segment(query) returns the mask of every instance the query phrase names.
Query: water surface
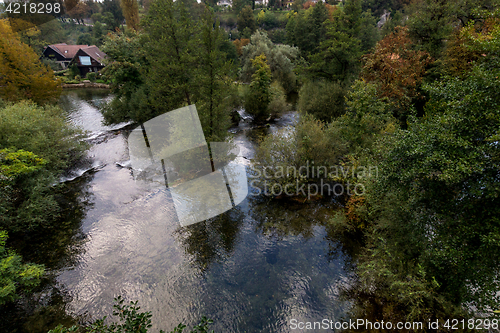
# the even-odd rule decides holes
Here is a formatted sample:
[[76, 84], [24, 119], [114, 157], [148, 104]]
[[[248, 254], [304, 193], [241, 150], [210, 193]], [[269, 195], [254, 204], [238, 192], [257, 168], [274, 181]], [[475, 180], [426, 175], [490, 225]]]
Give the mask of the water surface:
[[[70, 183], [84, 183], [86, 190], [76, 196], [85, 196], [86, 207], [78, 225], [81, 235], [78, 250], [69, 262], [54, 266], [55, 284], [66, 296], [59, 302], [67, 315], [97, 318], [111, 314], [113, 298], [119, 294], [130, 300], [138, 300], [143, 310], [153, 312], [153, 330], [172, 330], [180, 321], [191, 327], [204, 315], [214, 320], [212, 327], [216, 332], [290, 332], [290, 319], [305, 321], [338, 320], [345, 315], [350, 305], [339, 299], [339, 291], [352, 277], [348, 258], [329, 231], [327, 223], [337, 206], [332, 199], [303, 203], [291, 200], [275, 200], [251, 194], [237, 207], [213, 219], [182, 228], [179, 224], [168, 190], [135, 180], [131, 169], [122, 166], [129, 160], [127, 140], [131, 125], [104, 126], [99, 109], [110, 97], [106, 91], [83, 90], [65, 91], [60, 103], [68, 113], [68, 120], [86, 130], [91, 149], [88, 154], [90, 163], [76, 168], [66, 180]], [[246, 121], [231, 130], [235, 143], [240, 147], [240, 156], [237, 160], [249, 169], [259, 139], [280, 127], [293, 124], [297, 117], [292, 111], [270, 126], [255, 128]]]

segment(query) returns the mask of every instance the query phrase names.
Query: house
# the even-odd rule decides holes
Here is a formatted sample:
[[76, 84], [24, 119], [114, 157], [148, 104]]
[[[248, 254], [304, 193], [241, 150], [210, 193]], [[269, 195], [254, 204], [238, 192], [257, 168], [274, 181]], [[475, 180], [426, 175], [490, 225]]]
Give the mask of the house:
[[85, 77], [88, 72], [96, 72], [104, 67], [103, 61], [106, 57], [105, 53], [101, 51], [98, 47], [94, 45], [90, 46], [86, 45], [68, 45], [64, 43], [47, 46], [44, 50], [41, 57], [55, 60], [57, 62], [61, 65], [62, 69], [66, 69], [72, 64], [76, 64], [82, 77]]
[[90, 47], [87, 45], [67, 45], [65, 42], [60, 44], [56, 44], [47, 46], [44, 50], [41, 57], [43, 58], [52, 59], [59, 63], [61, 65], [62, 69], [66, 69], [73, 58], [80, 49]]
[[76, 64], [80, 72], [81, 77], [85, 77], [89, 72], [97, 72], [101, 70], [105, 66], [103, 62], [107, 55], [103, 52], [97, 47], [97, 46], [93, 45], [88, 47], [80, 48], [76, 53], [69, 65]]
[[230, 7], [232, 5], [232, 1], [230, 0], [221, 0], [217, 2], [217, 6], [226, 7]]

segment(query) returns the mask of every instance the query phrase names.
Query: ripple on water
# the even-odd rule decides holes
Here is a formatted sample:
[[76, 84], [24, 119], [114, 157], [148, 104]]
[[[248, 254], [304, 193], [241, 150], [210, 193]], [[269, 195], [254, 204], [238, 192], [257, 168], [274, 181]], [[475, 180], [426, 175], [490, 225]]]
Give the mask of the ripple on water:
[[[350, 273], [344, 270], [344, 259], [340, 256], [328, 262], [326, 255], [329, 245], [324, 224], [333, 208], [328, 206], [288, 204], [249, 197], [237, 207], [211, 220], [180, 228], [169, 193], [162, 187], [151, 187], [143, 181], [134, 179], [131, 170], [114, 164], [128, 160], [126, 131], [110, 134], [114, 129], [101, 125], [102, 117], [97, 107], [110, 96], [68, 92], [62, 101], [71, 121], [94, 133], [108, 133], [91, 148], [90, 155], [93, 160], [101, 161], [105, 166], [96, 173], [89, 182], [92, 195], [92, 204], [82, 222], [82, 229], [89, 236], [75, 268], [60, 271], [58, 280], [74, 297], [67, 307], [71, 312], [99, 317], [110, 314], [113, 296], [120, 295], [132, 300], [139, 300], [142, 310], [152, 311], [154, 329], [170, 330], [181, 321], [191, 326], [204, 315], [216, 320], [212, 328], [217, 332], [288, 332], [291, 318], [308, 321], [338, 318], [344, 314], [348, 305], [338, 299], [338, 286], [349, 281]], [[254, 129], [246, 128], [236, 133], [235, 142], [241, 148], [238, 161], [248, 165], [253, 157], [255, 142], [252, 137]], [[288, 113], [271, 125], [271, 130], [294, 124], [297, 119], [297, 113]]]

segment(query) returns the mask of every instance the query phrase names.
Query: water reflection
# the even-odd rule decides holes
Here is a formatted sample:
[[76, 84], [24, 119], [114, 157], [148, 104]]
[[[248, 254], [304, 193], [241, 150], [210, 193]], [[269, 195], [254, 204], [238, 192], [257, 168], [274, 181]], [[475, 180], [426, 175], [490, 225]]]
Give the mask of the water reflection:
[[174, 232], [174, 236], [183, 246], [184, 250], [188, 257], [189, 262], [201, 272], [205, 272], [215, 263], [220, 263], [232, 255], [235, 247], [240, 230], [243, 225], [244, 215], [239, 206], [210, 220], [179, 228]]
[[[170, 330], [181, 321], [191, 327], [204, 315], [214, 319], [213, 329], [217, 332], [290, 332], [290, 320], [317, 321], [325, 318], [336, 320], [346, 315], [350, 303], [340, 299], [340, 290], [352, 277], [345, 264], [349, 260], [347, 251], [332, 252], [332, 245], [339, 243], [329, 231], [327, 221], [336, 207], [335, 202], [328, 200], [306, 204], [286, 200], [270, 201], [261, 197], [249, 197], [236, 207], [210, 220], [180, 228], [172, 199], [166, 189], [152, 186], [143, 180], [135, 180], [130, 169], [117, 166], [130, 159], [127, 148], [129, 131], [126, 127], [119, 130], [101, 125], [102, 118], [97, 107], [109, 97], [100, 91], [81, 90], [74, 92], [65, 92], [61, 103], [68, 111], [70, 120], [89, 131], [89, 136], [97, 137], [88, 155], [95, 164], [97, 160], [102, 167], [86, 179], [90, 203], [75, 218], [80, 219], [82, 236], [80, 244], [74, 237], [70, 243], [79, 245], [79, 250], [74, 253], [72, 261], [54, 259], [57, 274], [56, 285], [61, 286], [67, 295], [60, 308], [73, 315], [88, 315], [89, 319], [111, 314], [113, 297], [120, 295], [132, 300], [139, 300], [142, 309], [153, 313], [154, 330]], [[270, 131], [296, 122], [296, 113], [289, 113], [269, 127], [254, 129], [248, 123], [234, 130], [234, 141], [240, 148], [238, 163], [249, 166], [256, 142]]]

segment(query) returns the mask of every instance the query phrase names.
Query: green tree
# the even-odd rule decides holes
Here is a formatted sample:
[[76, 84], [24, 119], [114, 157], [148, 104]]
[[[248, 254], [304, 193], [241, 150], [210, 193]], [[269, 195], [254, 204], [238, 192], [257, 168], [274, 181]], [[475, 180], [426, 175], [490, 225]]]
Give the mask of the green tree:
[[145, 19], [145, 29], [150, 42], [145, 45], [149, 54], [155, 57], [147, 57], [151, 65], [148, 74], [148, 86], [150, 90], [152, 105], [158, 115], [187, 104], [193, 104], [192, 96], [193, 92], [192, 65], [194, 64], [199, 45], [199, 36], [197, 32], [198, 24], [192, 20], [183, 3], [175, 3], [171, 0], [161, 0], [152, 4], [148, 15]]
[[310, 114], [322, 121], [328, 122], [342, 115], [345, 111], [345, 104], [344, 97], [347, 90], [342, 84], [325, 80], [313, 80], [305, 82], [299, 91], [298, 109], [303, 114]]
[[271, 100], [270, 87], [272, 77], [270, 69], [266, 61], [266, 56], [262, 54], [251, 60], [255, 71], [252, 77], [252, 81], [250, 84], [249, 90], [245, 102], [245, 110], [250, 114], [254, 116], [254, 120], [258, 122], [264, 121], [269, 115], [268, 107]]
[[306, 70], [307, 75], [314, 78], [322, 78], [333, 81], [350, 82], [357, 76], [360, 68], [360, 59], [362, 54], [360, 34], [360, 30], [362, 19], [361, 0], [347, 0], [342, 10], [335, 10], [333, 20], [328, 24], [327, 39], [321, 42], [318, 53], [311, 57], [311, 64]]
[[242, 34], [244, 34], [246, 28], [250, 35], [247, 36], [243, 35], [244, 39], [245, 38], [251, 37], [249, 36], [254, 33], [257, 28], [257, 26], [253, 12], [253, 11], [251, 7], [247, 5], [242, 9], [238, 15], [237, 20], [237, 25], [238, 31]]
[[398, 10], [401, 10], [412, 1], [410, 0], [366, 0], [362, 2], [363, 7], [363, 11], [371, 10], [370, 11], [379, 18], [385, 11], [394, 12]]
[[[388, 137], [391, 137], [395, 131], [399, 128], [397, 119], [393, 117], [391, 108], [388, 99], [380, 96], [379, 88], [376, 84], [367, 82], [363, 80], [357, 80], [346, 95], [345, 101], [346, 107], [345, 113], [331, 122], [327, 130], [329, 137], [342, 165], [345, 170], [352, 170], [358, 166], [368, 166], [377, 165], [381, 147], [385, 145]], [[357, 183], [361, 181], [357, 176], [352, 176], [352, 172], [345, 175], [339, 175], [339, 178], [334, 180], [346, 183]]]
[[103, 0], [102, 5], [102, 11], [104, 14], [104, 22], [109, 30], [114, 31], [122, 25], [124, 19], [123, 13], [120, 6], [120, 0]]
[[91, 18], [95, 26], [95, 23], [100, 22], [102, 23], [103, 21], [103, 15], [101, 13], [97, 12], [93, 14], [92, 13]]
[[102, 45], [104, 38], [104, 28], [100, 21], [94, 23], [93, 30], [93, 34], [92, 36], [94, 40], [96, 45], [100, 47]]
[[27, 264], [22, 262], [22, 257], [11, 251], [6, 248], [7, 233], [0, 230], [0, 306], [13, 301], [19, 297], [19, 293], [23, 290], [27, 290], [40, 284], [40, 280], [44, 273], [44, 266], [33, 264]]
[[151, 103], [148, 96], [148, 86], [146, 85], [147, 69], [150, 67], [145, 48], [147, 37], [145, 34], [128, 30], [126, 33], [111, 34], [106, 38], [102, 48], [104, 52], [108, 55], [108, 64], [102, 71], [103, 75], [111, 80], [111, 87], [115, 97], [104, 109], [103, 115], [107, 123], [117, 123], [131, 119], [137, 121], [142, 122], [154, 117], [154, 111], [150, 105]]
[[205, 13], [198, 22], [193, 21], [183, 2], [174, 2], [170, 0], [161, 0], [152, 4], [148, 13], [144, 20], [144, 33], [130, 32], [111, 36], [102, 48], [112, 60], [103, 72], [113, 80], [113, 90], [117, 95], [105, 110], [104, 115], [107, 122], [112, 123], [128, 120], [144, 122], [166, 112], [188, 105], [195, 104], [198, 109], [201, 123], [207, 138], [216, 139], [224, 138], [229, 124], [235, 73], [234, 65], [224, 50], [227, 46], [226, 36], [210, 9], [206, 8]]
[[267, 62], [270, 68], [274, 80], [279, 81], [288, 93], [296, 89], [296, 76], [294, 72], [295, 63], [299, 56], [299, 51], [296, 47], [292, 47], [288, 45], [275, 45], [268, 37], [266, 32], [258, 31], [252, 35], [250, 44], [243, 47], [241, 77], [244, 81], [249, 82], [254, 72], [254, 68], [252, 64], [252, 59], [262, 54], [265, 54]]
[[284, 112], [289, 110], [290, 106], [286, 101], [286, 97], [285, 90], [282, 86], [279, 81], [273, 81], [270, 86], [270, 102], [268, 106], [268, 110], [272, 118], [275, 118]]
[[92, 35], [91, 37], [90, 33], [85, 33], [79, 36], [78, 35], [77, 44], [80, 45], [93, 45]]
[[414, 1], [409, 7], [407, 13], [410, 14], [407, 24], [410, 35], [417, 44], [435, 58], [439, 58], [446, 45], [446, 42], [454, 29], [464, 27], [470, 24], [480, 24], [498, 9], [498, 2], [489, 0], [464, 0], [456, 1], [431, 0], [427, 1]]
[[361, 41], [361, 52], [365, 53], [373, 48], [380, 39], [380, 33], [376, 26], [377, 21], [375, 17], [371, 13], [371, 11], [364, 11], [361, 16], [360, 28], [359, 32], [358, 37]]
[[[411, 119], [407, 130], [396, 131], [391, 143], [377, 152], [381, 162], [379, 178], [368, 186], [364, 217], [369, 227], [366, 231], [369, 249], [360, 266], [361, 285], [358, 289], [380, 298], [391, 308], [398, 308], [404, 318], [410, 320], [464, 314], [468, 309], [482, 313], [498, 306], [498, 261], [500, 257], [499, 190], [498, 184], [500, 155], [498, 148], [500, 114], [497, 105], [500, 101], [499, 87], [498, 52], [500, 45], [498, 35], [492, 34], [487, 38], [479, 37], [472, 48], [483, 51], [484, 55], [464, 78], [448, 78], [424, 87], [430, 99], [425, 108], [425, 118]], [[383, 316], [393, 316], [386, 312]]]
[[253, 1], [251, 0], [235, 0], [233, 1], [232, 2], [232, 8], [234, 12], [238, 14], [247, 6], [249, 6], [251, 9], [253, 5]]
[[327, 30], [325, 24], [329, 17], [328, 10], [322, 1], [319, 1], [315, 6], [303, 11], [299, 11], [297, 15], [292, 15], [288, 21], [286, 26], [287, 36], [287, 40], [289, 44], [299, 47], [304, 57], [308, 58], [314, 53], [318, 52], [320, 43], [326, 39], [326, 34]]
[[196, 82], [199, 86], [193, 97], [199, 111], [201, 123], [205, 133], [206, 138], [210, 141], [219, 141], [224, 140], [231, 122], [230, 110], [232, 106], [230, 97], [233, 93], [233, 82], [235, 75], [235, 67], [232, 61], [228, 60], [225, 53], [221, 51], [225, 38], [224, 30], [220, 26], [219, 21], [208, 6], [201, 22], [201, 45], [200, 60], [196, 77]]
[[444, 46], [444, 40], [449, 33], [451, 33], [451, 18], [448, 12], [448, 1], [436, 0], [431, 1], [423, 1], [415, 2], [413, 10], [415, 11], [409, 22], [410, 32], [413, 38], [419, 42], [425, 50], [433, 56], [438, 56]]
[[291, 6], [291, 9], [296, 12], [297, 12], [303, 8], [303, 4], [306, 2], [303, 0], [294, 0]]
[[5, 186], [8, 186], [10, 195], [5, 203], [9, 208], [0, 216], [0, 228], [11, 233], [25, 233], [42, 228], [49, 229], [55, 227], [55, 223], [58, 219], [61, 208], [56, 198], [55, 189], [52, 185], [57, 182], [57, 177], [75, 161], [82, 156], [84, 146], [78, 140], [80, 133], [67, 124], [61, 110], [57, 107], [40, 107], [31, 102], [23, 101], [0, 109], [0, 149], [11, 149], [2, 157], [3, 165], [12, 167], [17, 165], [10, 154], [20, 149], [34, 153], [44, 161], [43, 168], [37, 168], [28, 175], [24, 173], [8, 181]]

